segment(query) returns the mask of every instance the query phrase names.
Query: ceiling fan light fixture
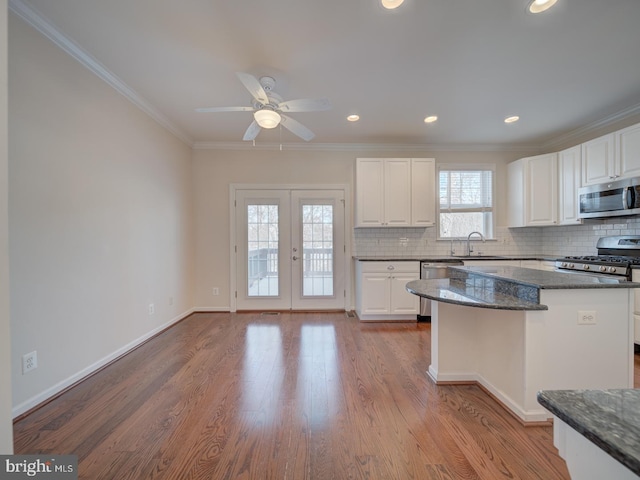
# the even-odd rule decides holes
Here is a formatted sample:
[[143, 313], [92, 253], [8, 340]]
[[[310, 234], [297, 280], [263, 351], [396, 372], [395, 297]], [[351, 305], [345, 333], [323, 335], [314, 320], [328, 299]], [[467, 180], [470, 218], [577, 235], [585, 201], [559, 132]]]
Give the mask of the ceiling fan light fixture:
[[391, 10], [396, 8], [400, 6], [404, 1], [405, 0], [381, 0], [381, 3], [384, 8]]
[[270, 129], [277, 127], [281, 121], [281, 117], [279, 113], [273, 110], [265, 109], [255, 111], [254, 118], [258, 125], [263, 128]]
[[532, 0], [528, 6], [528, 11], [535, 14], [544, 12], [550, 8], [557, 3], [557, 0]]

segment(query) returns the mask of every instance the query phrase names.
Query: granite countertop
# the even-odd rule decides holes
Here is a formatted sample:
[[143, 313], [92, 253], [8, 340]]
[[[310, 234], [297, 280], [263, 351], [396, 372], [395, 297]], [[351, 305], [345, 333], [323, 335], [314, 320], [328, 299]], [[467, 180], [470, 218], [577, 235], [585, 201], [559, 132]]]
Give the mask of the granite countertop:
[[614, 458], [638, 475], [640, 475], [640, 389], [617, 389], [615, 390], [571, 390], [539, 391], [537, 397], [539, 403], [557, 417], [566, 423]]
[[359, 261], [412, 261], [441, 262], [445, 263], [452, 262], [457, 262], [473, 260], [532, 260], [555, 261], [559, 257], [551, 257], [543, 255], [518, 255], [506, 256], [484, 255], [460, 256], [432, 255], [421, 255], [414, 254], [410, 255], [356, 255], [352, 257]]
[[483, 308], [506, 310], [548, 310], [547, 306], [534, 301], [511, 294], [504, 293], [494, 288], [486, 288], [486, 286], [458, 285], [448, 279], [431, 279], [429, 280], [415, 280], [407, 283], [406, 288], [409, 292], [422, 297], [451, 304]]
[[583, 275], [505, 266], [475, 266], [471, 267], [457, 266], [449, 266], [447, 279], [435, 279], [415, 280], [407, 283], [406, 288], [410, 293], [436, 301], [474, 307], [507, 310], [548, 310], [548, 306], [540, 303], [540, 291], [546, 289], [591, 289], [614, 288], [640, 288], [640, 284], [617, 278]]
[[594, 276], [516, 267], [502, 266], [454, 266], [449, 267], [452, 271], [451, 276], [458, 276], [457, 271], [467, 277], [471, 276], [498, 279], [507, 281], [521, 285], [525, 285], [541, 289], [578, 289], [609, 288], [640, 288], [640, 283], [631, 282], [625, 279], [601, 276]]

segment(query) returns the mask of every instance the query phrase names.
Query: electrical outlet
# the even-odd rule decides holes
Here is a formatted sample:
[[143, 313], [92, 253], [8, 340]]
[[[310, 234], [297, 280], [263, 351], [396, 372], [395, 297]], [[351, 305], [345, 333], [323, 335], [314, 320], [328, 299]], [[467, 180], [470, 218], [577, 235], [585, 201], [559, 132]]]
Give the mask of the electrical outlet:
[[151, 304], [150, 303], [148, 308], [149, 312], [149, 315], [153, 315], [155, 311], [155, 308], [153, 303], [152, 303]]
[[214, 296], [218, 296], [219, 294], [219, 288], [217, 287], [213, 287], [212, 292], [212, 293]]
[[23, 355], [22, 360], [22, 373], [25, 374], [28, 372], [37, 368], [37, 351], [34, 351], [27, 354]]
[[596, 311], [578, 311], [578, 316], [577, 323], [580, 325], [595, 325], [597, 322]]

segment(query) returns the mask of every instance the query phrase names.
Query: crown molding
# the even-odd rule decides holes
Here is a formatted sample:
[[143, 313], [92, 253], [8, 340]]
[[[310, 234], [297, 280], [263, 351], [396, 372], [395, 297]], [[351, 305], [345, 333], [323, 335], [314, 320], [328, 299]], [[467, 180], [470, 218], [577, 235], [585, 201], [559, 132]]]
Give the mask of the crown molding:
[[537, 145], [475, 144], [401, 144], [351, 143], [256, 143], [240, 141], [236, 142], [194, 142], [191, 147], [195, 150], [258, 150], [271, 151], [275, 150], [302, 151], [340, 151], [344, 152], [363, 151], [388, 152], [444, 151], [479, 152], [529, 152], [538, 153], [541, 148]]
[[424, 144], [356, 143], [272, 143], [232, 142], [194, 142], [192, 138], [170, 120], [143, 97], [71, 39], [61, 32], [35, 9], [21, 0], [9, 0], [8, 4], [9, 10], [27, 23], [113, 88], [141, 110], [187, 145], [196, 150], [280, 150], [303, 151], [370, 151], [379, 152], [436, 151], [487, 152], [485, 151], [536, 153], [556, 149], [613, 124], [635, 116], [640, 116], [640, 103], [626, 108], [618, 112], [540, 144]]
[[32, 7], [26, 4], [21, 0], [9, 0], [9, 10], [35, 29], [113, 88], [141, 110], [187, 145], [192, 146], [193, 140], [152, 105], [143, 97], [130, 87], [122, 80], [98, 61], [70, 38], [66, 36]]
[[606, 117], [571, 131], [563, 135], [557, 137], [552, 140], [541, 145], [541, 150], [551, 150], [559, 148], [573, 141], [578, 141], [582, 137], [594, 133], [598, 130], [636, 116], [640, 116], [640, 103], [638, 103]]

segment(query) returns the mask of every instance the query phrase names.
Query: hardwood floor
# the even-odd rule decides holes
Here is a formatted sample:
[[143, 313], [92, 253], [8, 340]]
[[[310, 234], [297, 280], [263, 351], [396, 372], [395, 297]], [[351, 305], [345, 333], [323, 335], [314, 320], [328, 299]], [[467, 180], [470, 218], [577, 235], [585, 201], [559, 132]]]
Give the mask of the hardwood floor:
[[552, 445], [552, 427], [524, 427], [477, 386], [435, 386], [426, 375], [430, 354], [430, 324], [364, 324], [341, 313], [279, 315], [200, 313], [190, 317], [15, 424], [15, 453], [77, 454], [80, 479], [349, 479], [569, 479], [566, 466]]

